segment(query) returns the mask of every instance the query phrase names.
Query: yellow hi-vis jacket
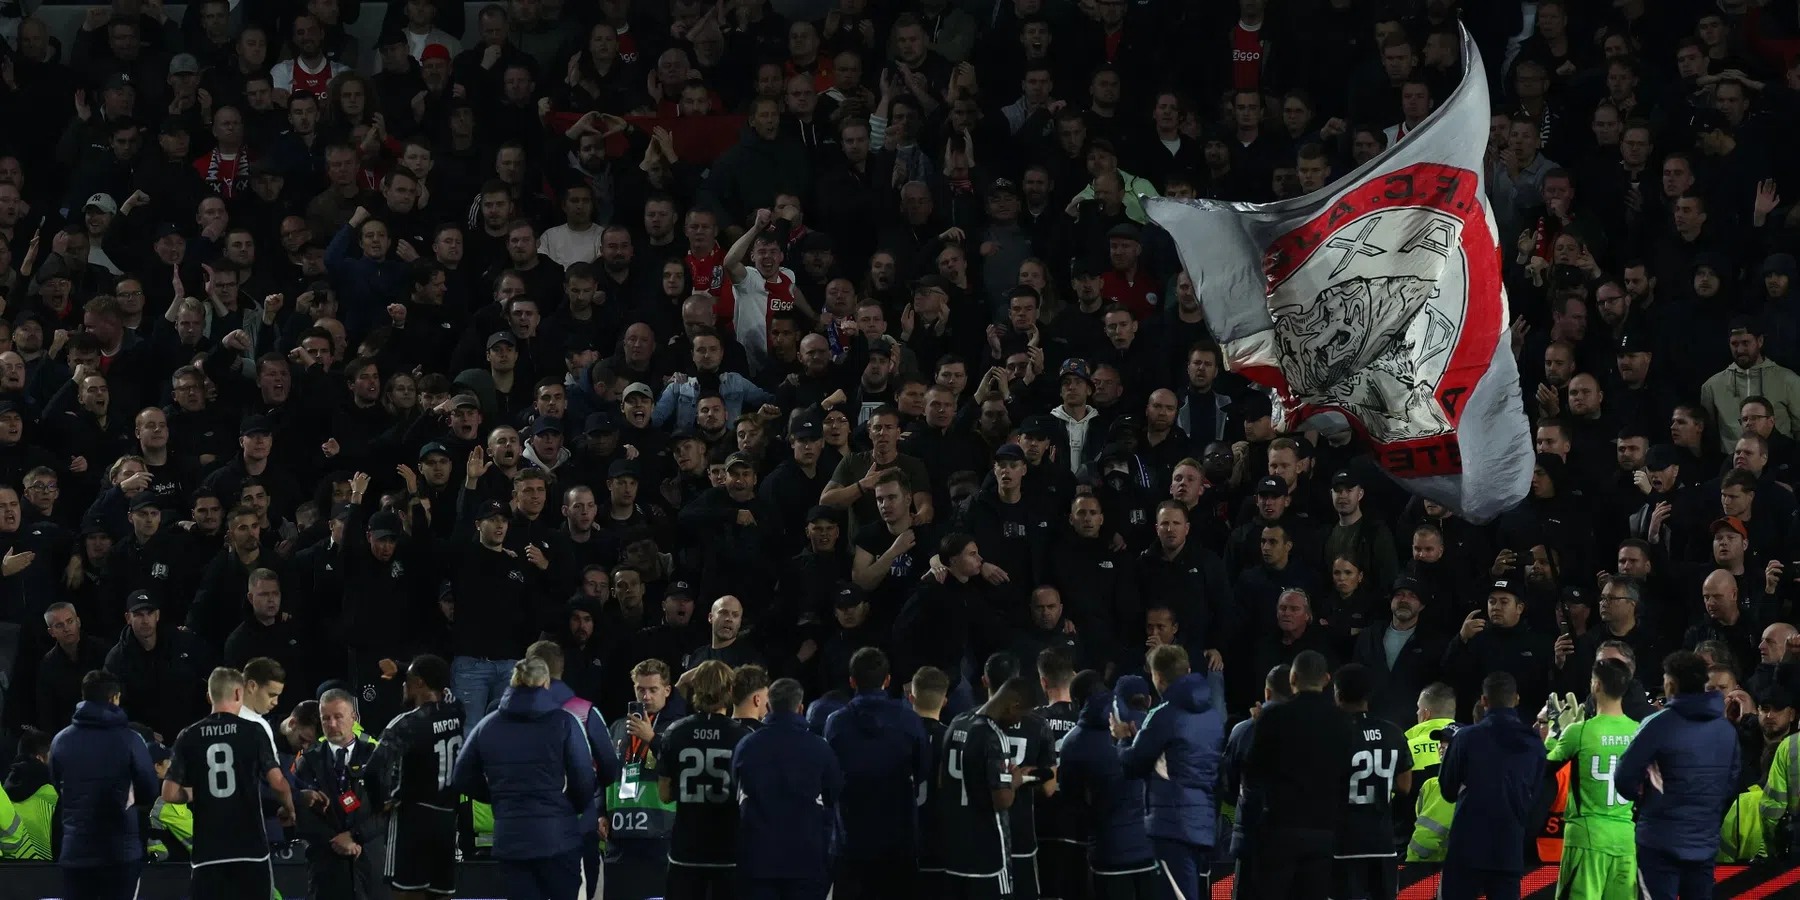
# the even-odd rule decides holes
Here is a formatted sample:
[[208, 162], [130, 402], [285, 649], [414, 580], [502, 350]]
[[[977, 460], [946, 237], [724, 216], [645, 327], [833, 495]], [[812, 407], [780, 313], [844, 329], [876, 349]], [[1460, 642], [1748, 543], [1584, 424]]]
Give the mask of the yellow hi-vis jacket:
[[1406, 862], [1442, 862], [1446, 858], [1448, 834], [1455, 810], [1455, 803], [1444, 799], [1438, 778], [1434, 776], [1425, 781], [1418, 795], [1413, 835], [1408, 845], [1406, 856]]

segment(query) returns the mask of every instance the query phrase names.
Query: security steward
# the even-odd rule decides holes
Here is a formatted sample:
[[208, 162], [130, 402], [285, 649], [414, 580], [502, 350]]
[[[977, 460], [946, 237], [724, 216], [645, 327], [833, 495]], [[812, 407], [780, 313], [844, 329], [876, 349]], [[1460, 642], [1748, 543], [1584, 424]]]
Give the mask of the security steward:
[[356, 701], [346, 690], [326, 690], [318, 705], [324, 738], [303, 750], [295, 769], [295, 783], [302, 793], [297, 825], [299, 835], [308, 842], [309, 897], [332, 897], [361, 900], [387, 896], [381, 880], [385, 819], [363, 781], [363, 769], [375, 752], [375, 742], [356, 730]]

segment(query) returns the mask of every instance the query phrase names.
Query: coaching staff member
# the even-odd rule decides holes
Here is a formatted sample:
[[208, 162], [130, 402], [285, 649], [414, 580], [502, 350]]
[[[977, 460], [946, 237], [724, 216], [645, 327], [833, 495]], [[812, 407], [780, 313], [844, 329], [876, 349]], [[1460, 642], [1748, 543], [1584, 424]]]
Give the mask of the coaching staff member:
[[1457, 804], [1448, 840], [1439, 897], [1443, 900], [1472, 900], [1483, 893], [1491, 900], [1515, 900], [1519, 896], [1528, 815], [1547, 762], [1544, 742], [1518, 714], [1519, 686], [1513, 675], [1499, 670], [1486, 676], [1477, 706], [1478, 723], [1457, 731], [1442, 761], [1439, 778], [1443, 799]]
[[1352, 742], [1352, 720], [1324, 691], [1331, 680], [1327, 662], [1322, 654], [1311, 650], [1300, 652], [1289, 666], [1293, 698], [1263, 710], [1255, 728], [1243, 778], [1262, 787], [1263, 809], [1253, 837], [1252, 888], [1257, 898], [1325, 898], [1329, 889], [1335, 835], [1333, 827], [1348, 796]]
[[74, 710], [72, 722], [53, 738], [49, 761], [51, 783], [58, 791], [62, 831], [60, 858], [67, 900], [131, 900], [137, 896], [144, 846], [139, 831], [138, 805], [149, 806], [159, 796], [161, 787], [143, 738], [129, 726], [127, 716], [120, 707], [121, 689], [117, 678], [103, 669], [86, 673], [81, 683], [82, 699]]
[[811, 733], [804, 716], [804, 687], [795, 679], [783, 678], [771, 684], [765, 726], [742, 739], [733, 754], [732, 765], [739, 801], [739, 849], [737, 875], [743, 879], [743, 900], [822, 900], [830, 892], [829, 847], [845, 778], [834, 753], [825, 740]]

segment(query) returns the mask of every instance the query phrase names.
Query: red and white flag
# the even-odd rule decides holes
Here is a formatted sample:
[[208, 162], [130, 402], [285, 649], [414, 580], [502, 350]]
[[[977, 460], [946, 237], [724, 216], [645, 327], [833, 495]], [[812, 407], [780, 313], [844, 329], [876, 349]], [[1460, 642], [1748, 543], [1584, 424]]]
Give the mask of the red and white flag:
[[1276, 427], [1286, 432], [1355, 430], [1382, 468], [1408, 490], [1449, 507], [1471, 520], [1484, 523], [1521, 500], [1529, 488], [1534, 459], [1507, 330], [1508, 313], [1494, 220], [1488, 209], [1483, 158], [1489, 129], [1489, 99], [1478, 50], [1463, 34], [1464, 79], [1447, 101], [1402, 141], [1320, 192], [1271, 204], [1147, 199], [1147, 215], [1171, 233], [1224, 351], [1227, 367], [1274, 391]]

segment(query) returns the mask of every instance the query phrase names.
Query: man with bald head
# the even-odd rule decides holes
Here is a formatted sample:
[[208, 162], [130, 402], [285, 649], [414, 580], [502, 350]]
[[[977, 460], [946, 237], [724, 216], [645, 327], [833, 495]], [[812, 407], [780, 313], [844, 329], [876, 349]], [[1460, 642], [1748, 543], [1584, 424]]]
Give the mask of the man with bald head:
[[1758, 662], [1747, 681], [1747, 686], [1752, 696], [1764, 696], [1770, 687], [1778, 684], [1792, 691], [1800, 689], [1800, 630], [1785, 622], [1775, 622], [1763, 629], [1758, 646]]
[[765, 659], [758, 649], [740, 638], [745, 610], [739, 598], [725, 594], [713, 602], [708, 617], [711, 637], [710, 644], [694, 650], [687, 655], [682, 667], [690, 670], [708, 660], [718, 660], [734, 668], [749, 664], [766, 665]]
[[850, 380], [840, 366], [835, 364], [828, 340], [822, 334], [808, 333], [799, 340], [798, 353], [801, 371], [788, 376], [775, 388], [776, 404], [786, 410], [798, 410], [817, 404], [836, 390], [846, 390]]
[[[1681, 646], [1691, 648], [1706, 640], [1722, 641], [1731, 648], [1734, 658], [1732, 665], [1739, 672], [1749, 671], [1759, 659], [1758, 636], [1754, 621], [1740, 601], [1736, 579], [1728, 571], [1716, 570], [1707, 576], [1702, 585], [1702, 600], [1705, 613], [1705, 620], [1686, 629]], [[1771, 571], [1776, 575], [1768, 581], [1779, 581], [1778, 564], [1771, 564]]]

